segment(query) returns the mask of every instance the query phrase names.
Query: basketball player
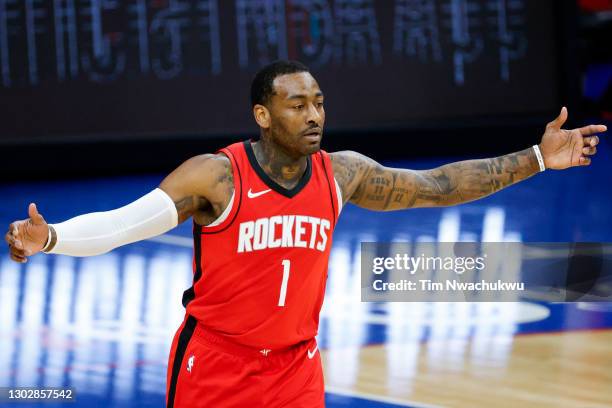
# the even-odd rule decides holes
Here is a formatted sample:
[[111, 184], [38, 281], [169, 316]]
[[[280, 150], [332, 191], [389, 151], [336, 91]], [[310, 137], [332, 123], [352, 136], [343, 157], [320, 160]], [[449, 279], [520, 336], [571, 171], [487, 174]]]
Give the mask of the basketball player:
[[30, 218], [12, 223], [6, 236], [13, 261], [22, 262], [39, 252], [77, 256], [90, 256], [104, 253], [116, 247], [162, 234], [193, 217], [194, 255], [193, 286], [182, 294], [186, 315], [173, 340], [168, 366], [166, 406], [170, 407], [324, 407], [324, 392], [321, 362], [315, 338], [325, 288], [332, 235], [343, 206], [349, 202], [370, 210], [387, 211], [411, 208], [456, 205], [484, 197], [545, 170], [589, 165], [599, 140], [595, 134], [606, 131], [606, 127], [594, 125], [572, 130], [561, 129], [569, 114], [564, 107], [557, 119], [549, 123], [539, 145], [497, 158], [459, 162], [424, 171], [388, 168], [358, 153], [346, 151], [327, 154], [320, 147], [325, 120], [324, 95], [308, 69], [298, 62], [280, 61], [264, 67], [253, 80], [251, 94], [254, 118], [261, 130], [260, 140], [235, 143], [214, 154], [203, 154], [187, 160], [161, 182], [160, 187], [132, 203], [112, 211], [87, 214], [56, 224], [47, 224], [33, 203], [28, 208]]

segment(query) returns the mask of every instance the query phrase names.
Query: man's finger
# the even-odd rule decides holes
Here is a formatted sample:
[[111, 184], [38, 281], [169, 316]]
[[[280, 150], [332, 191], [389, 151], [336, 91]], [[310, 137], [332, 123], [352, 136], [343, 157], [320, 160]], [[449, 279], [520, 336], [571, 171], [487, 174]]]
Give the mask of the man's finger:
[[607, 127], [604, 125], [589, 125], [579, 129], [579, 132], [584, 136], [591, 135], [599, 133], [602, 133], [607, 131]]
[[14, 261], [21, 263], [25, 263], [27, 262], [27, 258], [18, 256], [12, 253], [10, 254], [10, 258]]
[[21, 221], [17, 221], [11, 224], [10, 225], [10, 231], [15, 238], [18, 238], [19, 236], [19, 225], [23, 222]]
[[13, 223], [12, 222], [9, 226], [9, 233], [16, 237], [18, 236], [19, 230], [18, 232], [17, 222]]
[[564, 125], [567, 120], [568, 116], [568, 112], [566, 107], [563, 107], [558, 117], [547, 125], [554, 128], [559, 129]]
[[14, 237], [12, 233], [10, 232], [8, 232], [5, 236], [5, 241], [10, 245], [14, 245]]
[[582, 150], [583, 155], [592, 155], [596, 154], [597, 150], [597, 148], [595, 147], [584, 147]]
[[598, 136], [590, 136], [588, 137], [584, 137], [583, 140], [584, 146], [591, 146], [593, 147], [598, 145], [600, 140]]
[[23, 257], [27, 256], [27, 255], [24, 250], [20, 249], [15, 248], [17, 247], [11, 246], [10, 248], [10, 252], [18, 256]]
[[17, 252], [11, 251], [10, 254], [11, 258], [15, 258], [23, 260], [27, 257], [23, 254]]
[[579, 164], [583, 166], [587, 166], [591, 164], [591, 159], [587, 157], [580, 157], [579, 162]]
[[45, 223], [44, 218], [39, 214], [35, 203], [30, 203], [28, 210], [29, 217], [31, 218], [33, 224], [36, 225], [41, 225]]

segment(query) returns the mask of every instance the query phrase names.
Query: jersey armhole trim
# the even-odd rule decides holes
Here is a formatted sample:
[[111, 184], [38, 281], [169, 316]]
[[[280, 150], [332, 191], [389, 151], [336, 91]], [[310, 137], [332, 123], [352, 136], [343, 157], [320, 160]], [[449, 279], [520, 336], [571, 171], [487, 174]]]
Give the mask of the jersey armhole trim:
[[231, 197], [230, 201], [223, 212], [222, 213], [219, 217], [209, 224], [205, 226], [202, 227], [204, 228], [209, 228], [214, 227], [219, 225], [224, 221], [225, 221], [231, 212], [232, 209], [235, 196], [235, 189]]
[[336, 226], [340, 212], [340, 208], [337, 207], [337, 203], [336, 186], [332, 187], [331, 179], [336, 180], [333, 174], [331, 162], [326, 152], [322, 150], [319, 150], [319, 155], [327, 183], [329, 191], [333, 216], [333, 225]]
[[342, 192], [340, 187], [334, 175], [334, 181], [336, 190], [336, 194], [338, 203], [338, 215], [340, 215], [340, 213], [343, 208], [343, 203]]

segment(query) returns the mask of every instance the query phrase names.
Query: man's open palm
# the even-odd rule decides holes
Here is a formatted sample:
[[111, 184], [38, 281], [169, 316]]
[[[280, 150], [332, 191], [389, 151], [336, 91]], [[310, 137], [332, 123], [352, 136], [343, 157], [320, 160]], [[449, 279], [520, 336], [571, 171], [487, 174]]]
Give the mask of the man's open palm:
[[576, 129], [569, 130], [561, 129], [568, 117], [568, 113], [567, 108], [563, 107], [559, 116], [547, 125], [546, 130], [539, 145], [544, 159], [546, 168], [556, 169], [560, 170], [576, 166], [585, 166], [591, 164], [591, 158], [597, 151], [596, 147], [599, 142], [599, 137], [595, 134], [604, 132], [608, 129], [603, 125], [591, 125]]
[[28, 213], [30, 218], [23, 220], [13, 222], [10, 226], [5, 238], [10, 248], [11, 259], [18, 262], [27, 262], [27, 257], [35, 254], [43, 249], [48, 237], [49, 227], [42, 215], [37, 212], [36, 204], [29, 204]]

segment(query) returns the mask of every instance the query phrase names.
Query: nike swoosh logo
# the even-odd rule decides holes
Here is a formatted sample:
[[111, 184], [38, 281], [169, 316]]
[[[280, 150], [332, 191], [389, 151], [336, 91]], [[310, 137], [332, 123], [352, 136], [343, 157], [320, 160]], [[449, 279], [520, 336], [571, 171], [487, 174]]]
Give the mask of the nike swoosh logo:
[[247, 193], [248, 197], [252, 199], [252, 198], [256, 198], [267, 193], [271, 191], [271, 189], [269, 189], [254, 193], [251, 190], [250, 188]]
[[307, 351], [309, 360], [310, 359], [312, 359], [315, 355], [318, 349], [318, 345], [316, 345], [314, 349], [312, 351], [308, 350]]

